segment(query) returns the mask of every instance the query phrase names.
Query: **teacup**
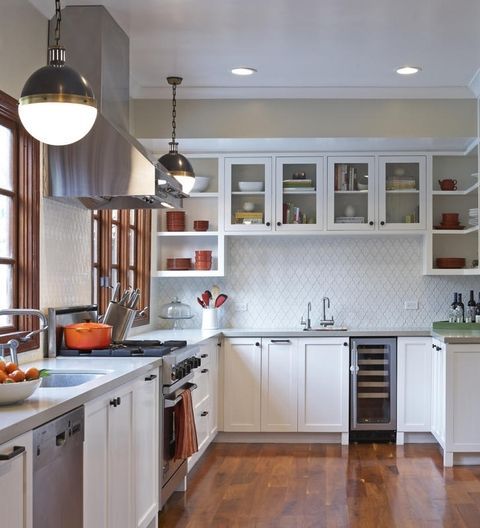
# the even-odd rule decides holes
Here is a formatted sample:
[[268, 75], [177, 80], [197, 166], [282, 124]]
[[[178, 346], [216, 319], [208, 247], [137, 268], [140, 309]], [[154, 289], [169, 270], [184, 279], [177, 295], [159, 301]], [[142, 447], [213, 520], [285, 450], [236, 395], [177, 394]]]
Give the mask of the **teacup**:
[[457, 190], [457, 180], [449, 179], [445, 179], [443, 180], [439, 180], [438, 179], [441, 190]]
[[442, 225], [449, 226], [455, 226], [459, 224], [459, 214], [457, 213], [443, 213], [442, 216]]

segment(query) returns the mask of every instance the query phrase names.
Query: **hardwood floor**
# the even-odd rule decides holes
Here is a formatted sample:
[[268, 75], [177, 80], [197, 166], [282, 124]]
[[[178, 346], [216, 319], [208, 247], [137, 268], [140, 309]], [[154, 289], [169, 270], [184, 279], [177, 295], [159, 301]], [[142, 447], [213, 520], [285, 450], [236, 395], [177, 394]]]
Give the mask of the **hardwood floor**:
[[163, 528], [353, 528], [480, 528], [480, 466], [467, 466], [442, 469], [440, 451], [435, 444], [413, 444], [402, 446], [383, 444], [362, 444], [347, 446], [324, 444], [213, 444], [189, 476], [189, 488], [186, 494], [174, 493], [160, 515], [159, 526]]

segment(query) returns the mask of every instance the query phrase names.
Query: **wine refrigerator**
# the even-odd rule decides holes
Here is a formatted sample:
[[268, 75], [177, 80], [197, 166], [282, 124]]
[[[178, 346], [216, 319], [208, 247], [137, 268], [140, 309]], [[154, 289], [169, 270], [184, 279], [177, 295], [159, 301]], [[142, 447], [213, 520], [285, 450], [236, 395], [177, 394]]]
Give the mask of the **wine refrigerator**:
[[396, 338], [351, 338], [350, 363], [350, 442], [361, 441], [387, 441], [396, 441]]

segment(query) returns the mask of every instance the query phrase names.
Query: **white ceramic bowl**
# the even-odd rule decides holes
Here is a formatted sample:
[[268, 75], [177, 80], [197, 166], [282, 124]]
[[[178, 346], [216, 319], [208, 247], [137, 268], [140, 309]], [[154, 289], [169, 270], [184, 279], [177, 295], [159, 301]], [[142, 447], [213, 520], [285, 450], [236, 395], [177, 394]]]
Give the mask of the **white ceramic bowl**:
[[251, 212], [254, 211], [255, 207], [255, 204], [251, 202], [244, 202], [242, 206], [242, 209], [247, 212]]
[[192, 193], [203, 192], [208, 188], [210, 177], [208, 176], [195, 176], [195, 182], [193, 187], [191, 191]]
[[250, 182], [239, 181], [238, 184], [239, 190], [245, 192], [258, 192], [263, 191], [263, 186], [264, 186], [263, 182], [258, 182], [254, 181]]
[[357, 184], [358, 190], [368, 190], [368, 184], [358, 183]]
[[31, 396], [40, 385], [42, 380], [38, 378], [38, 380], [18, 382], [14, 383], [0, 384], [0, 405], [7, 405], [20, 402]]

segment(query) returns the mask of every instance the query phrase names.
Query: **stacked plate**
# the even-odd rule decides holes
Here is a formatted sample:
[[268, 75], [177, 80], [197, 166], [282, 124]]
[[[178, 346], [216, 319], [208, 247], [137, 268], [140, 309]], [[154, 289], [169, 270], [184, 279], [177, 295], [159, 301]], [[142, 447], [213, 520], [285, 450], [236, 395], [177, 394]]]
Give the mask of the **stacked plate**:
[[166, 213], [167, 227], [167, 231], [185, 231], [185, 211], [167, 211]]
[[181, 271], [190, 270], [192, 266], [192, 263], [190, 258], [167, 258], [167, 270], [174, 271]]
[[473, 209], [469, 209], [469, 217], [468, 224], [472, 226], [478, 226], [478, 217], [479, 209], [477, 208], [471, 208]]
[[195, 270], [210, 270], [212, 265], [212, 250], [196, 250], [195, 253]]

